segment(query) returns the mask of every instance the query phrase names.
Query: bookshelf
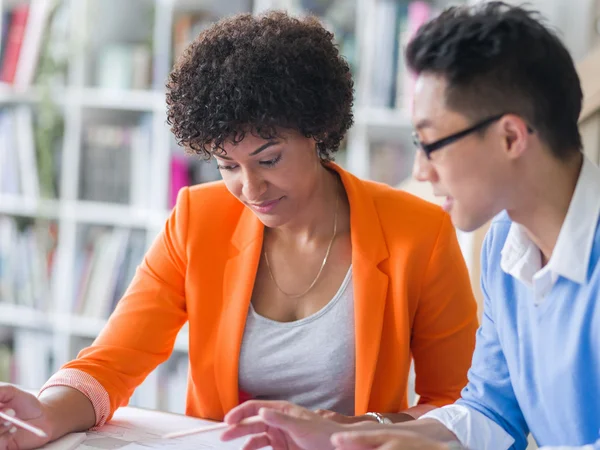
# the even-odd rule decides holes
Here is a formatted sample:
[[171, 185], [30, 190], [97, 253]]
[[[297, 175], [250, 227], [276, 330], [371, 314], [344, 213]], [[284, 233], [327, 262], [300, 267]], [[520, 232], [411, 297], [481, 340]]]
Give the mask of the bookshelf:
[[[114, 300], [129, 282], [134, 267], [169, 215], [170, 168], [174, 147], [167, 125], [163, 85], [172, 64], [173, 23], [183, 15], [210, 10], [212, 2], [161, 0], [47, 0], [0, 0], [2, 48], [0, 92], [0, 159], [12, 164], [0, 173], [0, 379], [38, 389], [48, 376], [96, 337], [104, 325]], [[180, 387], [182, 381], [170, 380], [170, 372], [184, 373], [181, 355], [187, 355], [187, 327], [183, 328], [176, 341], [173, 358], [155, 371], [131, 398], [134, 405], [182, 411], [184, 395], [171, 399], [161, 386]], [[11, 29], [15, 10], [28, 12], [30, 18], [40, 13], [40, 6], [49, 8], [42, 27], [55, 38], [50, 45], [42, 39], [28, 43], [27, 21], [21, 34]], [[29, 83], [19, 76], [19, 69], [7, 80], [4, 53], [15, 40], [21, 41], [17, 63], [23, 58], [34, 58], [39, 72]], [[41, 179], [31, 179], [30, 174], [43, 171], [38, 136], [43, 136], [49, 119], [55, 136], [51, 152], [50, 188], [44, 187]], [[215, 17], [251, 9], [247, 1], [233, 1], [210, 12]], [[11, 272], [6, 269], [23, 259], [33, 262]], [[112, 277], [102, 278], [97, 267], [108, 268]], [[111, 77], [111, 67], [127, 66]], [[44, 73], [44, 64], [51, 60], [52, 69]], [[94, 168], [105, 167], [105, 173], [94, 173]], [[131, 249], [130, 265], [124, 260]], [[99, 289], [106, 283], [114, 289]], [[36, 258], [27, 251], [35, 248]]]
[[[409, 110], [411, 77], [403, 69], [400, 50], [413, 28], [447, 4], [443, 1], [381, 0], [223, 0], [15, 0], [0, 0], [1, 23], [0, 88], [0, 307], [0, 378], [34, 388], [96, 337], [145, 250], [164, 225], [178, 187], [219, 178], [213, 166], [185, 157], [176, 147], [165, 122], [164, 84], [175, 54], [204, 27], [222, 16], [245, 11], [259, 12], [271, 8], [285, 9], [295, 14], [316, 13], [336, 35], [341, 49], [353, 68], [356, 90], [355, 123], [337, 159], [343, 166], [359, 176], [396, 185], [409, 175], [413, 156]], [[152, 373], [135, 393], [131, 403], [137, 406], [183, 412], [186, 384], [187, 332], [185, 326], [178, 337], [172, 357]], [[20, 34], [11, 29], [15, 10], [42, 17], [43, 33], [31, 39], [26, 23]], [[21, 41], [13, 77], [5, 79], [4, 59], [13, 40]], [[22, 58], [38, 69], [28, 79], [18, 67]], [[111, 272], [101, 279], [99, 272]]]

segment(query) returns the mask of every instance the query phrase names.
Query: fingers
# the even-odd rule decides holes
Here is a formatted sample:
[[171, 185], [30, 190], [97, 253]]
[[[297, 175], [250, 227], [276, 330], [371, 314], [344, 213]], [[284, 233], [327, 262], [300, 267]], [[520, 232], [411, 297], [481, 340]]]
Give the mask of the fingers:
[[[310, 432], [311, 425], [315, 423], [310, 421], [298, 414], [291, 415], [288, 411], [282, 412], [267, 408], [263, 408], [259, 411], [259, 415], [267, 425], [275, 428], [284, 430], [288, 433], [300, 438]], [[319, 416], [315, 415], [313, 416], [317, 417]]]
[[[9, 449], [9, 442], [13, 437], [17, 430], [13, 423], [0, 419], [0, 449]], [[12, 409], [7, 409], [2, 411], [7, 415], [13, 417], [15, 416], [15, 411]]]
[[[0, 427], [0, 435], [5, 434], [7, 433], [12, 434], [16, 433], [17, 429], [12, 422], [3, 420], [4, 419], [0, 419], [1, 426]], [[7, 409], [1, 412], [11, 417], [15, 417], [16, 415], [15, 411], [12, 409]]]
[[224, 418], [225, 423], [232, 425], [238, 424], [241, 420], [258, 415], [258, 411], [262, 408], [269, 408], [279, 410], [284, 410], [293, 405], [287, 402], [279, 401], [270, 401], [250, 400], [238, 406], [230, 411]]
[[3, 424], [5, 425], [0, 426], [0, 437], [4, 435], [11, 435], [16, 433], [17, 431], [17, 427], [12, 424], [9, 423], [9, 425]]
[[250, 438], [245, 444], [242, 448], [242, 450], [258, 450], [267, 447], [271, 446], [271, 441], [267, 433], [261, 433]]
[[221, 441], [228, 441], [232, 440], [252, 434], [264, 433], [268, 428], [266, 424], [262, 422], [247, 424], [239, 424], [231, 426], [221, 434]]
[[[305, 412], [304, 408], [297, 407], [286, 402], [266, 402], [256, 401], [255, 404], [244, 407], [247, 403], [255, 402], [250, 401], [243, 404], [237, 413], [225, 418], [227, 423], [235, 423], [222, 433], [221, 440], [228, 441], [252, 434], [256, 434], [266, 432], [269, 426], [280, 429], [285, 429], [287, 432], [295, 434], [304, 434], [309, 422], [301, 416]], [[257, 415], [261, 417], [262, 422], [243, 424], [239, 422], [244, 418]], [[264, 403], [270, 407], [263, 407]], [[279, 409], [272, 409], [273, 406]], [[239, 421], [233, 422], [238, 419], [239, 417]], [[315, 413], [314, 417], [318, 417]]]
[[19, 390], [14, 385], [6, 383], [0, 383], [0, 403], [8, 403], [12, 401]]
[[[300, 437], [310, 433], [311, 424], [315, 422], [305, 419], [304, 417], [312, 418], [313, 417], [321, 419], [317, 415], [309, 412], [303, 408], [284, 402], [264, 402], [256, 401], [256, 405], [250, 405], [239, 413], [243, 419], [247, 414], [258, 415], [263, 421], [249, 424], [236, 423], [222, 433], [221, 438], [222, 441], [228, 441], [249, 435], [265, 433], [269, 426], [277, 429], [281, 429], [290, 434]], [[237, 414], [229, 417], [230, 421], [237, 419]], [[259, 405], [268, 404], [269, 409]], [[269, 408], [274, 406], [280, 410]], [[242, 407], [251, 402], [246, 402]], [[307, 411], [309, 415], [304, 415]]]

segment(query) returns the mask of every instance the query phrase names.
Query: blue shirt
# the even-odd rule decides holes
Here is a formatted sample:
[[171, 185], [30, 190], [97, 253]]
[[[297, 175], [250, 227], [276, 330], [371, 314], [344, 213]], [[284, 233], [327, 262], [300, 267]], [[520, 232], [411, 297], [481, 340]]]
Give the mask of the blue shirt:
[[438, 419], [454, 432], [463, 444], [474, 449], [524, 449], [527, 445], [527, 435], [530, 431], [540, 446], [586, 446], [585, 449], [600, 449], [600, 242], [600, 170], [586, 159], [550, 261], [542, 269], [540, 252], [521, 226], [512, 222], [505, 212], [493, 221], [483, 246], [481, 283], [484, 295], [484, 309], [468, 383], [457, 403], [424, 416]]

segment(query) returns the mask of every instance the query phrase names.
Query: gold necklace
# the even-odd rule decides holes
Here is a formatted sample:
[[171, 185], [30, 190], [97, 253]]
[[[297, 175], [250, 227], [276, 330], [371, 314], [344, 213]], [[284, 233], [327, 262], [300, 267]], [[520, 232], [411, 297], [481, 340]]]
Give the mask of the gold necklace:
[[334, 219], [334, 225], [333, 234], [329, 243], [326, 253], [319, 270], [315, 278], [308, 288], [303, 292], [299, 294], [292, 294], [288, 293], [281, 288], [275, 279], [271, 269], [266, 250], [265, 247], [264, 253], [265, 259], [270, 277], [278, 290], [286, 296], [290, 298], [299, 298], [307, 294], [314, 286], [318, 280], [325, 266], [329, 256], [335, 237], [337, 233], [337, 218], [338, 212], [339, 194], [336, 198], [336, 203]]

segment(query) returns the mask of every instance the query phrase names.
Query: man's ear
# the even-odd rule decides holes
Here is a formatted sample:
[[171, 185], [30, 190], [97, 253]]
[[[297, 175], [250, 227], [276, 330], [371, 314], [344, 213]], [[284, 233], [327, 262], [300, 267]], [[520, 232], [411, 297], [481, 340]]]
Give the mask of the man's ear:
[[505, 152], [509, 158], [513, 159], [519, 158], [527, 149], [531, 133], [531, 129], [521, 117], [513, 114], [507, 114], [500, 120], [500, 129], [504, 139], [504, 148]]

